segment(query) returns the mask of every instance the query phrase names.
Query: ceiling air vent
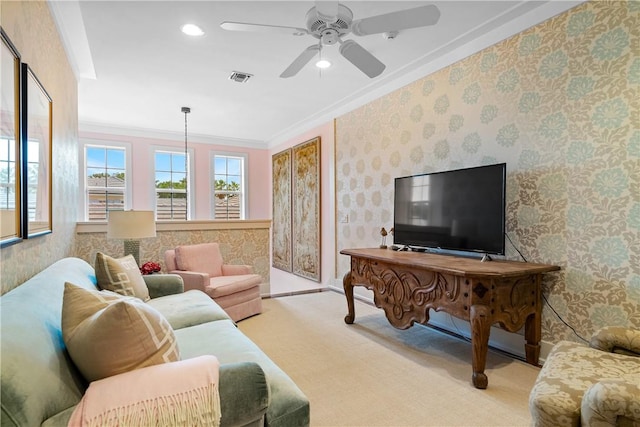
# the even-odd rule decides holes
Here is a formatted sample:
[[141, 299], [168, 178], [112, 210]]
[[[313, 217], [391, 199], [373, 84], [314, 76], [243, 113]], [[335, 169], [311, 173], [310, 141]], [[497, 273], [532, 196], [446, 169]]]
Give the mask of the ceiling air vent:
[[230, 80], [240, 83], [244, 83], [248, 81], [253, 75], [251, 74], [242, 72], [234, 71], [229, 77]]

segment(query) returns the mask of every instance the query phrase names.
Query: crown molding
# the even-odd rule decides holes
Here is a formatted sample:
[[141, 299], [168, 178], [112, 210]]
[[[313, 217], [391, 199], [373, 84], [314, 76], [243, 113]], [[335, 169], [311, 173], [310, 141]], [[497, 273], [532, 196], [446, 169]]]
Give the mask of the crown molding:
[[267, 140], [268, 147], [273, 148], [306, 132], [392, 92], [493, 45], [522, 32], [536, 25], [577, 6], [587, 0], [578, 0], [568, 1], [553, 0], [549, 1], [523, 1], [501, 14], [442, 46], [418, 58], [412, 63], [376, 80], [361, 90], [345, 98], [291, 126]]
[[58, 31], [62, 39], [64, 48], [77, 80], [84, 79], [96, 79], [96, 75], [85, 27], [80, 8], [79, 2], [74, 0], [60, 1], [53, 1], [49, 0], [47, 3], [52, 14]]
[[[175, 141], [184, 141], [184, 133], [181, 132], [157, 130], [141, 128], [108, 126], [101, 124], [82, 122], [79, 125], [79, 132], [80, 138], [87, 137], [93, 138], [94, 134], [122, 136]], [[189, 142], [213, 145], [229, 146], [259, 149], [266, 149], [267, 145], [265, 141], [219, 136], [215, 136], [189, 133], [188, 138]]]

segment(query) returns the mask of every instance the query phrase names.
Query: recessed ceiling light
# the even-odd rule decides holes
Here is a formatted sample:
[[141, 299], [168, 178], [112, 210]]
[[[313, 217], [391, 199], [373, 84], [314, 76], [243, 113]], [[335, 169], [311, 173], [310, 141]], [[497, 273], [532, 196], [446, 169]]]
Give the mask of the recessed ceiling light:
[[192, 36], [202, 36], [204, 33], [202, 29], [196, 25], [194, 24], [186, 24], [181, 27], [182, 32], [187, 35]]
[[325, 59], [318, 60], [315, 65], [317, 66], [316, 67], [323, 69], [329, 68], [331, 66], [331, 62]]

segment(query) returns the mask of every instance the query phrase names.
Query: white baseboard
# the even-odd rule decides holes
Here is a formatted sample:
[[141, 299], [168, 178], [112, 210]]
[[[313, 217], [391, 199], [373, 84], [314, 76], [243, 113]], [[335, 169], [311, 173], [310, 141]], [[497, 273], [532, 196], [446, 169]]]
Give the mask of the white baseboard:
[[[512, 333], [504, 330], [496, 326], [492, 326], [490, 333], [489, 346], [499, 350], [521, 360], [525, 360], [525, 351], [524, 346], [525, 340], [523, 331]], [[429, 325], [431, 325], [455, 335], [464, 337], [465, 339], [470, 340], [470, 323], [443, 312], [436, 312], [432, 310], [429, 314]], [[374, 305], [372, 292], [363, 288], [361, 289], [371, 294], [368, 295], [362, 292], [355, 292], [361, 288], [354, 288], [354, 298], [371, 305]], [[542, 365], [554, 343], [541, 341], [541, 347], [539, 364]], [[327, 287], [331, 290], [344, 294], [344, 289], [333, 284]], [[426, 327], [423, 325], [415, 324], [418, 327]]]

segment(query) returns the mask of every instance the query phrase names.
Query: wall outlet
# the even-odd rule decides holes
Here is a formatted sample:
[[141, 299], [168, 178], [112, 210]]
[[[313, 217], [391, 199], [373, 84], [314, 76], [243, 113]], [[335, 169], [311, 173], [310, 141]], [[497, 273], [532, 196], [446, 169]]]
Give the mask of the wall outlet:
[[344, 214], [340, 216], [340, 223], [348, 223], [349, 221], [349, 216], [348, 214]]

